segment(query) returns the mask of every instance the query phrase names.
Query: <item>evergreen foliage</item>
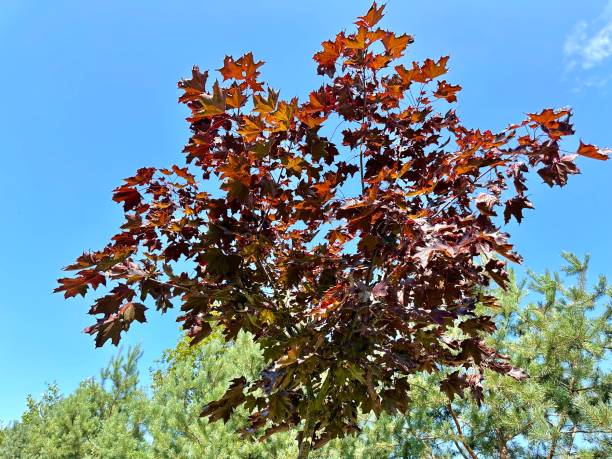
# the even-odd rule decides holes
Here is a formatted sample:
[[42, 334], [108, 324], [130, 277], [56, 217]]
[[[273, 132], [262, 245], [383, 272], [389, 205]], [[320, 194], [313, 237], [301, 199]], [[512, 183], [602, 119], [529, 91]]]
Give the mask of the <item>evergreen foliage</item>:
[[134, 348], [125, 355], [120, 354], [101, 372], [99, 380], [90, 379], [83, 381], [73, 393], [65, 397], [61, 395], [57, 385], [51, 384], [38, 402], [29, 395], [27, 409], [20, 421], [4, 429], [0, 453], [1, 458], [46, 458], [50, 459], [71, 458], [114, 458], [137, 459], [149, 457], [142, 448], [145, 444], [144, 431], [144, 409], [147, 403], [145, 395], [138, 387], [137, 361], [141, 354], [140, 349]]

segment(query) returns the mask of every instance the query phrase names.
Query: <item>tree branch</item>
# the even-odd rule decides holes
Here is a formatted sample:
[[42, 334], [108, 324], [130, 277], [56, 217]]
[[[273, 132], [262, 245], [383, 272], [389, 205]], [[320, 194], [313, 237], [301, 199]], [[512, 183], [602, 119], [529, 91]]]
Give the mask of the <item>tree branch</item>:
[[469, 445], [461, 427], [459, 420], [450, 402], [447, 404], [447, 408], [452, 418], [454, 423], [457, 430], [458, 435], [462, 445], [464, 446], [471, 459], [478, 459], [478, 457], [474, 451]]

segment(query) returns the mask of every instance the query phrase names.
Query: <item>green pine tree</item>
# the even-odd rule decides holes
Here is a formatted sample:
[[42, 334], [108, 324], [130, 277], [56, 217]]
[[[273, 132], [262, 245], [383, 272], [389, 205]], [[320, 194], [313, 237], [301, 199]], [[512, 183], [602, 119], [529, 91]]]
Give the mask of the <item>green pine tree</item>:
[[138, 387], [137, 361], [141, 354], [137, 347], [124, 355], [120, 354], [112, 360], [107, 368], [103, 369], [99, 380], [89, 379], [82, 382], [73, 394], [63, 397], [56, 385], [50, 385], [39, 401], [28, 396], [28, 407], [20, 421], [4, 429], [3, 440], [0, 444], [0, 458], [13, 459], [47, 458], [51, 459], [98, 458], [113, 459], [117, 458], [136, 459], [150, 457], [147, 453], [147, 444], [144, 438], [143, 409], [146, 396]]

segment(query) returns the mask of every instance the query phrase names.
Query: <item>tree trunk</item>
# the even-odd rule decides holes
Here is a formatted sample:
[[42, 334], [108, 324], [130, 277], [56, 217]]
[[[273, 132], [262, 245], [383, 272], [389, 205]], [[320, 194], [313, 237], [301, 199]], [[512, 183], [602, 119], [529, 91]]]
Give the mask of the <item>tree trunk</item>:
[[312, 386], [308, 383], [307, 388], [307, 395], [310, 400], [307, 410], [306, 418], [302, 432], [302, 435], [298, 437], [298, 454], [297, 459], [307, 459], [312, 448], [312, 443], [315, 432], [315, 428], [317, 424], [316, 419], [317, 413], [322, 402], [325, 398], [329, 389], [332, 378], [332, 370], [329, 370], [316, 396], [314, 394]]
[[298, 452], [297, 459], [307, 459], [311, 450], [313, 433], [310, 419], [307, 419], [304, 426], [303, 435], [299, 438], [298, 445]]
[[507, 443], [504, 439], [500, 440], [499, 451], [500, 455], [500, 459], [508, 459], [508, 452]]
[[303, 439], [300, 443], [299, 446], [297, 459], [307, 459], [309, 455], [311, 448], [311, 441], [307, 439]]

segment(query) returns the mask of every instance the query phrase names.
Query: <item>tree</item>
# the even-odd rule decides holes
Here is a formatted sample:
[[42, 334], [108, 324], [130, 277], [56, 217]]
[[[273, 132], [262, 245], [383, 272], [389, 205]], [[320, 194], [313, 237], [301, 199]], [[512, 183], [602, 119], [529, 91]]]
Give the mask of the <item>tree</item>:
[[[103, 250], [85, 253], [66, 269], [78, 271], [73, 277], [61, 279], [57, 290], [70, 298], [105, 284], [110, 291], [96, 300], [88, 313], [100, 318], [85, 331], [96, 336], [96, 345], [115, 344], [134, 321], [144, 322], [147, 297], [163, 312], [178, 302], [184, 313], [180, 320], [195, 344], [213, 332], [212, 322], [220, 324], [228, 341], [234, 340], [240, 331], [250, 331], [263, 351], [266, 367], [250, 381], [244, 375], [233, 380], [223, 396], [207, 405], [201, 413], [213, 420], [228, 420], [235, 407], [244, 406], [250, 414], [248, 431], [265, 437], [299, 426], [299, 457], [307, 457], [310, 450], [359, 429], [359, 412], [394, 413], [408, 410], [409, 376], [421, 372], [443, 372], [442, 388], [451, 395], [470, 387], [477, 394], [485, 369], [523, 379], [526, 375], [481, 339], [496, 327], [489, 316], [475, 316], [476, 304], [495, 301], [485, 290], [491, 279], [504, 287], [508, 280], [505, 263], [493, 255], [516, 262], [521, 260], [494, 219], [497, 209], [503, 209], [504, 220], [522, 220], [524, 210], [533, 207], [526, 195], [525, 174], [534, 169], [549, 186], [565, 186], [568, 176], [578, 173], [574, 154], [565, 154], [561, 140], [573, 133], [570, 109], [546, 109], [497, 133], [464, 127], [454, 111], [438, 112], [440, 105], [455, 102], [460, 87], [439, 79], [447, 70], [448, 56], [407, 66], [397, 63], [413, 38], [377, 28], [385, 7], [374, 5], [356, 21], [356, 32], [339, 34], [314, 56], [320, 74], [330, 79], [304, 101], [279, 99], [279, 93], [261, 82], [259, 66], [250, 52], [237, 60], [227, 55], [220, 73], [227, 84], [207, 86], [208, 73], [194, 67], [192, 77], [179, 83], [193, 133], [185, 149], [187, 165], [165, 169], [143, 168], [114, 191], [113, 199], [123, 204], [126, 222]], [[605, 160], [607, 151], [581, 142], [575, 154]], [[334, 122], [343, 125], [342, 141], [335, 140]], [[448, 331], [459, 321], [463, 336], [451, 336]]]
[[124, 356], [120, 354], [110, 362], [109, 366], [102, 370], [100, 381], [89, 379], [82, 382], [72, 395], [63, 397], [56, 385], [50, 385], [39, 401], [29, 395], [27, 411], [23, 415], [21, 421], [5, 428], [3, 432], [4, 439], [0, 445], [0, 458], [47, 458], [51, 459], [70, 458], [83, 458], [112, 459], [116, 458], [137, 459], [148, 457], [143, 428], [145, 395], [137, 388], [138, 379], [136, 363], [141, 353], [136, 347]]

